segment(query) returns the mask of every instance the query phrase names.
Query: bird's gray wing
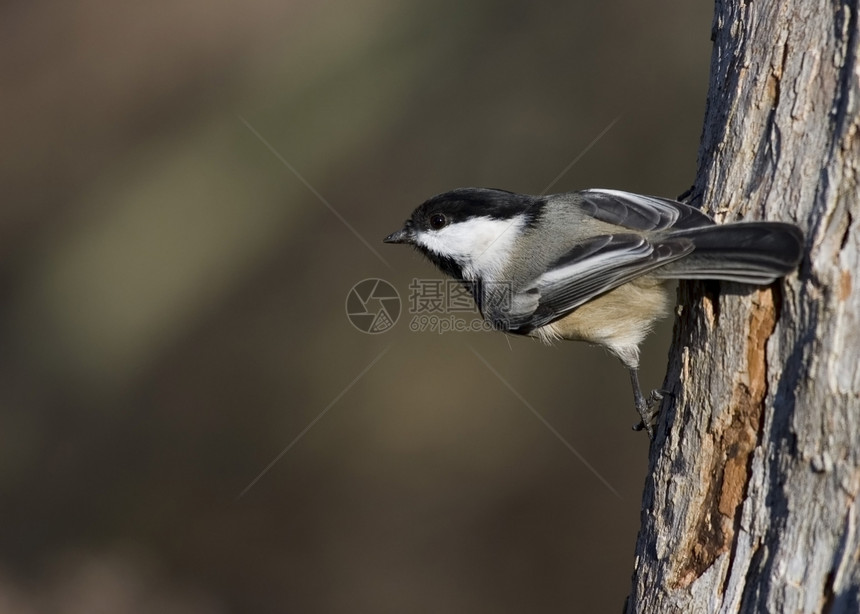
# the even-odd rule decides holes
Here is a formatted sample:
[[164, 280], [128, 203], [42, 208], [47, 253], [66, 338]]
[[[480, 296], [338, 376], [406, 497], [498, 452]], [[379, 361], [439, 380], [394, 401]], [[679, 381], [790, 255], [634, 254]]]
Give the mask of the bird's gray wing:
[[555, 262], [536, 278], [516, 291], [509, 289], [506, 297], [503, 288], [484, 289], [485, 295], [481, 300], [483, 316], [500, 329], [517, 333], [525, 333], [563, 317], [588, 301], [654, 269], [689, 254], [693, 249], [693, 243], [687, 239], [671, 239], [654, 244], [639, 235], [629, 234], [601, 235], [573, 248]]
[[686, 229], [712, 225], [715, 223], [713, 219], [692, 206], [672, 200], [658, 197], [640, 195], [622, 191], [603, 189], [591, 189], [576, 193], [581, 198], [579, 205], [586, 214], [600, 221], [637, 231], [649, 231], [671, 229]]

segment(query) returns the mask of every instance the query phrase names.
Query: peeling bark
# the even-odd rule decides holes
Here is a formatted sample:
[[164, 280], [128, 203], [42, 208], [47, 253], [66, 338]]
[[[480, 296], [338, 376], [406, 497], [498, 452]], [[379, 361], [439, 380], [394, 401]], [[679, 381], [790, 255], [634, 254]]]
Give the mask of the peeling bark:
[[860, 83], [858, 1], [762, 0], [747, 2], [718, 0], [714, 19], [711, 82], [693, 200], [722, 221], [761, 219], [793, 221], [805, 229], [808, 253], [797, 274], [761, 290], [732, 284], [683, 283], [679, 290], [679, 311], [665, 387], [674, 394], [666, 396], [650, 460], [628, 612], [860, 612], [860, 285], [853, 280], [860, 271]]

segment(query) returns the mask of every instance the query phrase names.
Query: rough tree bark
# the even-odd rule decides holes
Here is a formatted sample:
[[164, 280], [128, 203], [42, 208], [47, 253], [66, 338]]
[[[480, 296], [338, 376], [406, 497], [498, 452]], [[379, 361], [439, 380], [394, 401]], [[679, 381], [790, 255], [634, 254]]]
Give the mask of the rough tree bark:
[[707, 110], [694, 200], [722, 220], [759, 219], [794, 221], [806, 231], [808, 252], [798, 274], [765, 289], [751, 290], [729, 284], [683, 284], [666, 386], [675, 396], [666, 398], [651, 455], [628, 612], [860, 612], [860, 265], [860, 187], [860, 85], [858, 0], [717, 0], [713, 32], [714, 48]]

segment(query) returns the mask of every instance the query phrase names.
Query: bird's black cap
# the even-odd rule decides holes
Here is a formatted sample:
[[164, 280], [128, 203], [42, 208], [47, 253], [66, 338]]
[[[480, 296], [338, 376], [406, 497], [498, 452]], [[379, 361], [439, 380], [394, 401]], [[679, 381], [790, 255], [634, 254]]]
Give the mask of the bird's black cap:
[[526, 225], [532, 225], [539, 218], [545, 201], [543, 197], [525, 195], [498, 189], [482, 188], [460, 188], [434, 196], [416, 208], [403, 228], [387, 236], [383, 241], [387, 243], [411, 243], [417, 230], [427, 230], [431, 228], [430, 221], [433, 216], [439, 214], [444, 215], [448, 223], [455, 223], [478, 217], [487, 217], [495, 219], [510, 219], [519, 214], [526, 215]]

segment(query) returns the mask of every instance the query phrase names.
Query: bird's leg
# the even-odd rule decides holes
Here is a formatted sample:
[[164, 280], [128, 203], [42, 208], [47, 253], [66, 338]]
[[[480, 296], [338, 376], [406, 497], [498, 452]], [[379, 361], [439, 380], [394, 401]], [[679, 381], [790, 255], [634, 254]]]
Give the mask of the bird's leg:
[[659, 411], [659, 401], [663, 399], [663, 394], [657, 390], [653, 390], [650, 394], [648, 399], [646, 400], [642, 393], [638, 376], [638, 368], [629, 368], [630, 377], [633, 390], [635, 407], [640, 416], [641, 422], [632, 428], [637, 431], [645, 429], [649, 436], [649, 439], [654, 440], [654, 435], [653, 426], [656, 421], [656, 417]]

